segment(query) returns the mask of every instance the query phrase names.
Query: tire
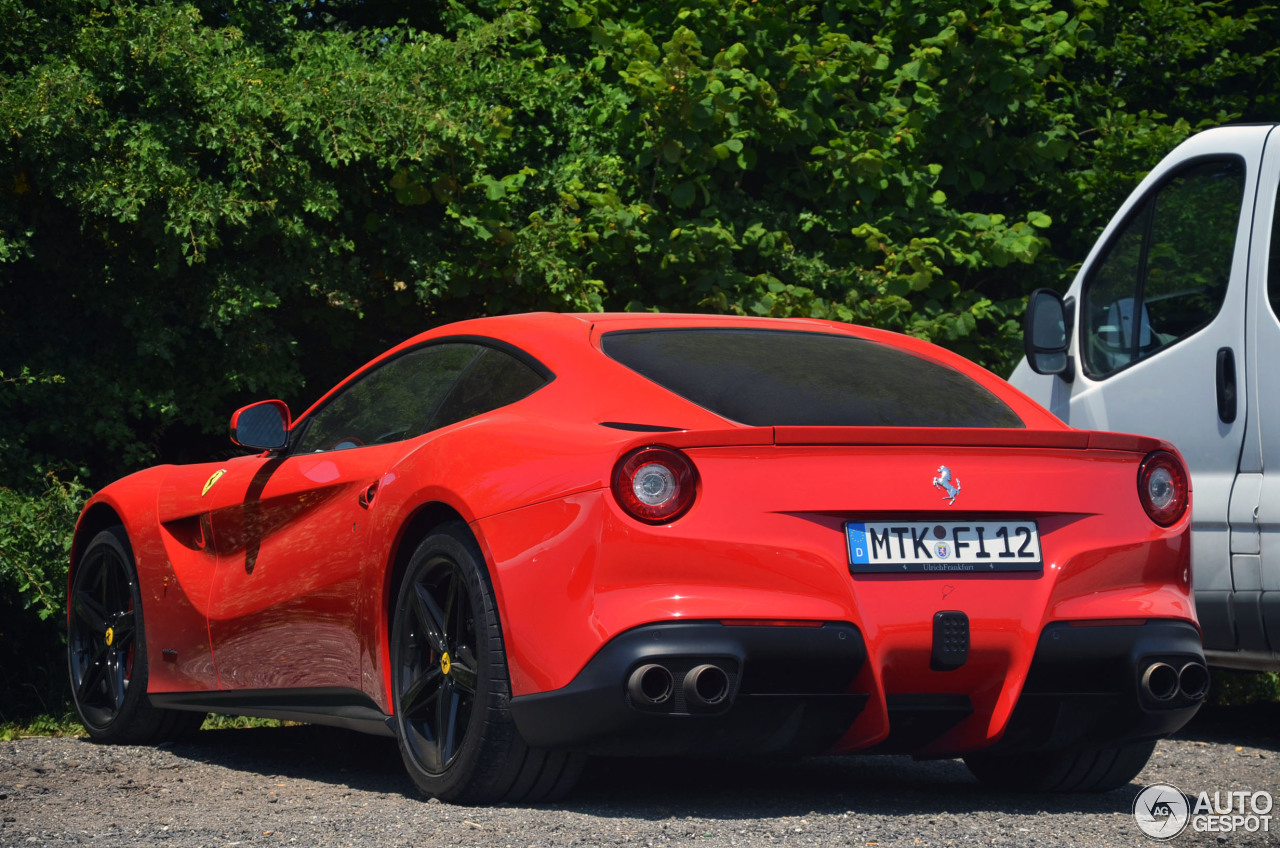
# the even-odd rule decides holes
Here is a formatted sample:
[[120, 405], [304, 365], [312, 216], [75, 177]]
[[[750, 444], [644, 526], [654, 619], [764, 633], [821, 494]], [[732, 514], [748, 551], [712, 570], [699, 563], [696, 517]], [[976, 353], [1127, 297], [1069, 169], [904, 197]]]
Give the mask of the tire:
[[1125, 786], [1144, 768], [1154, 749], [1155, 741], [1029, 753], [994, 753], [978, 752], [965, 756], [964, 761], [971, 772], [982, 782], [994, 788], [1006, 791], [1037, 792], [1105, 792]]
[[586, 761], [582, 754], [531, 749], [522, 740], [509, 713], [510, 683], [502, 633], [491, 583], [480, 551], [464, 524], [453, 522], [440, 527], [419, 545], [409, 562], [396, 597], [390, 643], [395, 730], [405, 767], [423, 794], [458, 803], [529, 802], [556, 800], [568, 793]]
[[69, 597], [68, 638], [68, 669], [73, 701], [80, 718], [90, 737], [97, 741], [126, 744], [152, 744], [184, 738], [198, 730], [204, 719], [204, 713], [154, 709], [147, 696], [148, 667], [143, 612], [134, 559], [123, 527], [105, 529], [90, 541], [77, 565]]

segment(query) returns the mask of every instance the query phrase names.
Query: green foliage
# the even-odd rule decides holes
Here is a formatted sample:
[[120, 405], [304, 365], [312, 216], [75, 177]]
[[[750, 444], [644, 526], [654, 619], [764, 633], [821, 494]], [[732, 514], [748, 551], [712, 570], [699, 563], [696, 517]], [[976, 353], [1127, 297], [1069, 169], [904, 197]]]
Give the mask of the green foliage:
[[937, 5], [932, 11], [919, 4], [685, 3], [679, 9], [611, 4], [578, 5], [568, 24], [589, 30], [604, 67], [594, 83], [627, 108], [617, 110], [621, 159], [633, 175], [629, 184], [609, 185], [628, 218], [609, 229], [634, 233], [633, 211], [641, 212], [639, 236], [644, 253], [657, 257], [632, 271], [611, 252], [610, 290], [634, 304], [665, 309], [699, 308], [762, 315], [802, 315], [873, 324], [941, 341], [997, 366], [1006, 364], [1008, 341], [1017, 332], [1018, 288], [995, 301], [981, 290], [996, 269], [1031, 262], [1047, 244], [1041, 232], [1052, 220], [1043, 209], [1016, 215], [988, 212], [978, 195], [1009, 192], [1017, 165], [1036, 167], [1055, 158], [1058, 130], [1047, 120], [1038, 134], [993, 133], [1036, 95], [1035, 84], [1075, 48], [1079, 27], [1066, 16], [1029, 3]]
[[0, 487], [0, 719], [48, 713], [59, 708], [66, 701], [64, 661], [66, 585], [72, 533], [77, 515], [89, 492], [75, 480], [63, 482], [51, 474], [46, 477], [44, 490], [31, 494]]
[[82, 737], [87, 735], [83, 726], [75, 717], [73, 711], [61, 715], [49, 714], [35, 715], [23, 721], [12, 721], [0, 722], [0, 741], [9, 741], [30, 737]]
[[80, 510], [89, 493], [77, 480], [64, 482], [49, 474], [45, 491], [32, 497], [6, 488], [0, 488], [0, 592], [7, 597], [20, 596], [22, 609], [28, 610], [42, 621], [55, 617], [63, 610], [73, 529]]
[[[29, 737], [84, 737], [88, 734], [72, 709], [62, 714], [40, 714], [23, 721], [0, 722], [0, 741], [9, 741]], [[221, 730], [255, 728], [270, 728], [297, 725], [297, 722], [241, 716], [232, 716], [210, 713], [201, 726], [201, 730]]]
[[295, 726], [297, 722], [245, 716], [233, 716], [211, 713], [206, 718], [201, 726], [201, 730], [218, 730], [256, 728], [268, 728], [288, 726]]
[[1207, 703], [1223, 706], [1240, 706], [1259, 703], [1280, 703], [1280, 673], [1272, 672], [1246, 672], [1215, 669], [1212, 676], [1212, 684]]
[[1080, 262], [1107, 220], [1139, 180], [1164, 154], [1197, 130], [1234, 121], [1273, 121], [1280, 103], [1280, 67], [1277, 63], [1280, 16], [1276, 6], [1226, 2], [1189, 3], [1176, 0], [1093, 2], [1080, 6], [1079, 17], [1090, 29], [1089, 44], [1068, 67], [1068, 75], [1045, 89], [1073, 129], [1073, 140], [1061, 168], [1042, 174], [1028, 189], [1055, 211], [1053, 270], [1058, 271]]
[[0, 417], [8, 443], [0, 480], [25, 481], [32, 467], [88, 468], [94, 485], [150, 462], [204, 459], [224, 447], [226, 413], [241, 403], [276, 394], [299, 409], [366, 357], [418, 330], [451, 319], [522, 310], [648, 309], [826, 317], [895, 329], [944, 344], [1002, 373], [1018, 358], [1023, 297], [1035, 285], [1061, 285], [1123, 195], [1166, 150], [1200, 126], [1273, 111], [1279, 87], [1275, 9], [1209, 0], [1000, 0], [996, 2], [687, 0], [678, 4], [625, 4], [610, 0], [478, 0], [470, 4], [338, 0], [323, 5], [0, 0], [0, 256], [0, 370], [34, 378], [0, 383]]
[[[259, 397], [285, 397], [297, 412], [367, 357], [419, 330], [453, 319], [524, 310], [674, 310], [810, 316], [868, 323], [941, 343], [1005, 374], [1019, 356], [1023, 297], [1040, 284], [1061, 287], [1123, 197], [1160, 156], [1198, 128], [1234, 120], [1273, 120], [1280, 105], [1280, 15], [1274, 7], [1223, 0], [714, 0], [628, 4], [610, 0], [334, 0], [321, 4], [235, 0], [0, 0], [0, 374], [0, 477], [3, 527], [20, 558], [0, 560], [4, 622], [28, 622], [39, 645], [53, 646], [68, 521], [83, 493], [74, 483], [45, 486], [44, 468], [97, 485], [149, 463], [217, 458], [230, 409]], [[34, 651], [17, 655], [59, 677], [62, 662]], [[6, 623], [5, 651], [19, 644]]]

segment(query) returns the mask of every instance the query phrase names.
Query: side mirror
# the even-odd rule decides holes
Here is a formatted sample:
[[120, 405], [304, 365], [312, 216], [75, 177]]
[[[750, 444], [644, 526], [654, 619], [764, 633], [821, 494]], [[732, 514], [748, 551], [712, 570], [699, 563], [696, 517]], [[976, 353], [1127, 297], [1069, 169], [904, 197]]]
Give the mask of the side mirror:
[[1029, 297], [1024, 320], [1024, 350], [1029, 366], [1038, 374], [1057, 375], [1067, 382], [1074, 380], [1074, 364], [1069, 352], [1072, 324], [1070, 307], [1058, 293], [1049, 289], [1042, 288], [1033, 291]]
[[288, 442], [288, 434], [291, 418], [287, 404], [279, 400], [268, 400], [249, 405], [238, 410], [232, 416], [230, 422], [231, 438], [234, 443], [244, 447], [262, 450], [277, 450], [285, 447]]

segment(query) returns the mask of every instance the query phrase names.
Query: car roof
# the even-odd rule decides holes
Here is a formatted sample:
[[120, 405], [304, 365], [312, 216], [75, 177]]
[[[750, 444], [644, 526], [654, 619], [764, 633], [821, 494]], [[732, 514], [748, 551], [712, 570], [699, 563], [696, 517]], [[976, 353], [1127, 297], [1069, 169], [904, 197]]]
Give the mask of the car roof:
[[[862, 326], [811, 318], [783, 318], [691, 313], [565, 313], [541, 312], [484, 317], [442, 325], [417, 335], [377, 357], [375, 363], [422, 344], [442, 340], [494, 340], [512, 345], [538, 360], [555, 375], [617, 380], [618, 369], [633, 373], [600, 351], [600, 338], [609, 332], [690, 328], [721, 328], [826, 333], [853, 337], [890, 345], [960, 371], [1009, 403], [1030, 429], [1065, 429], [1065, 425], [995, 374], [952, 352], [910, 336]], [[304, 415], [318, 408], [340, 387], [372, 364], [368, 362], [315, 403]], [[668, 392], [644, 379], [645, 389]]]

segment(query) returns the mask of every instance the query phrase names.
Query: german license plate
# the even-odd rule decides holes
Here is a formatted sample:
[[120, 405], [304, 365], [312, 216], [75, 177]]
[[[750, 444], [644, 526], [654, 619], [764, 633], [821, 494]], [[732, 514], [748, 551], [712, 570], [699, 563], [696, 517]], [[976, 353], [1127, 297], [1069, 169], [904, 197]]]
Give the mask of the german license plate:
[[968, 572], [981, 573], [1012, 571], [1037, 571], [1042, 569], [1042, 554], [1036, 521], [969, 521], [848, 522], [845, 526], [851, 572], [856, 573]]

